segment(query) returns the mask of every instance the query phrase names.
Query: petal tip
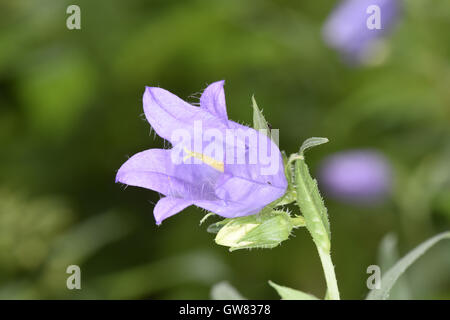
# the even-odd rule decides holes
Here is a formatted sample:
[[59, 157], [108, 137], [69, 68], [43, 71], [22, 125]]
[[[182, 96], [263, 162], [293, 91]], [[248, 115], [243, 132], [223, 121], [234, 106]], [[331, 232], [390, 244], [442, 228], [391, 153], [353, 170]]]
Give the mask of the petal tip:
[[115, 183], [118, 183], [127, 184], [125, 180], [125, 176], [127, 175], [126, 171], [124, 169], [128, 161], [128, 159], [126, 162], [122, 164], [122, 165], [117, 171], [115, 178]]
[[218, 80], [220, 81], [216, 81], [210, 84], [209, 86], [218, 86], [223, 87], [225, 84], [225, 80]]
[[144, 95], [143, 93], [144, 99], [146, 95], [150, 95], [152, 94], [152, 90], [156, 87], [153, 87], [145, 86]]
[[121, 183], [121, 177], [120, 179], [121, 174], [120, 176], [120, 171], [118, 172], [117, 173], [115, 177], [115, 183]]

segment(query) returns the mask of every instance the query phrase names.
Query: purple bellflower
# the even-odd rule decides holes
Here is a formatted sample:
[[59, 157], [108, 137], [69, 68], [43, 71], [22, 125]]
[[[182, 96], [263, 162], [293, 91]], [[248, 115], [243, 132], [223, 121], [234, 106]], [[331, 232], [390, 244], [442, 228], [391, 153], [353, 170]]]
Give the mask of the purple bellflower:
[[375, 44], [390, 30], [395, 23], [399, 15], [400, 7], [400, 0], [343, 0], [333, 11], [327, 20], [323, 30], [324, 37], [327, 44], [340, 52], [345, 57], [347, 61], [354, 63], [362, 63], [371, 54], [370, 50], [376, 50]]
[[377, 203], [383, 200], [390, 192], [392, 183], [392, 179], [391, 168], [387, 159], [380, 152], [373, 150], [353, 150], [342, 152], [332, 155], [325, 159], [321, 166], [319, 176], [319, 184], [324, 187], [325, 192], [331, 196], [343, 202], [354, 204], [368, 204]]
[[[224, 81], [219, 81], [208, 86], [201, 95], [199, 107], [191, 105], [168, 91], [157, 87], [147, 87], [143, 96], [143, 101], [145, 116], [158, 135], [172, 144], [172, 149], [152, 149], [135, 154], [122, 165], [117, 173], [116, 182], [150, 189], [165, 195], [157, 203], [154, 209], [154, 217], [158, 225], [165, 219], [192, 205], [202, 208], [226, 218], [232, 218], [256, 214], [270, 203], [284, 195], [287, 188], [287, 182], [284, 172], [282, 156], [277, 146], [267, 135], [254, 129], [239, 124], [228, 119], [223, 88]], [[252, 151], [260, 152], [262, 149], [271, 151], [271, 166], [277, 170], [267, 171], [267, 161], [252, 158]], [[240, 160], [237, 152], [232, 152], [237, 145], [243, 147], [244, 155]], [[214, 133], [208, 135], [204, 134], [197, 140], [199, 125], [204, 132]], [[258, 145], [250, 144], [251, 137], [257, 137]], [[232, 139], [227, 139], [230, 132], [234, 134]]]

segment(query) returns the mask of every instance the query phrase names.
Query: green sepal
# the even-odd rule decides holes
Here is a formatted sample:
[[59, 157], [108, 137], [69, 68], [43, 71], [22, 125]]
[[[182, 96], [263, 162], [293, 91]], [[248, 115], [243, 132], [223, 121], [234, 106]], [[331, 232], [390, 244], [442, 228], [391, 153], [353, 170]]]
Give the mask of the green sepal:
[[253, 128], [263, 133], [267, 136], [278, 146], [278, 141], [277, 137], [274, 137], [274, 133], [273, 133], [269, 124], [264, 117], [262, 112], [259, 108], [253, 95], [252, 97], [253, 119]]
[[292, 165], [287, 156], [285, 152], [286, 151], [281, 151], [282, 155], [284, 167], [285, 174], [288, 184], [288, 186], [285, 194], [279, 199], [275, 201], [275, 206], [281, 206], [289, 204], [295, 201], [296, 199], [296, 192], [295, 187], [293, 184], [293, 172]]
[[268, 123], [263, 115], [261, 110], [259, 109], [255, 99], [253, 95], [252, 98], [253, 118], [253, 128], [256, 130], [264, 130], [264, 131], [269, 138], [270, 136], [270, 129]]

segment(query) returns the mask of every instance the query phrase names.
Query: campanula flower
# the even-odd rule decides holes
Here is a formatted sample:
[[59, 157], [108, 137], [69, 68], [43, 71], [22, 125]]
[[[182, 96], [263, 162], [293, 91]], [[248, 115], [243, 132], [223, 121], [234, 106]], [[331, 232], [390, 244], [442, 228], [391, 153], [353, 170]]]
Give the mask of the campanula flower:
[[199, 207], [226, 218], [240, 217], [255, 214], [262, 210], [266, 205], [283, 196], [287, 188], [287, 182], [284, 172], [282, 156], [277, 146], [263, 133], [232, 121], [228, 119], [223, 88], [224, 82], [220, 81], [208, 86], [201, 95], [199, 107], [189, 104], [173, 94], [163, 89], [155, 87], [147, 87], [143, 96], [143, 101], [145, 116], [158, 135], [172, 144], [172, 149], [152, 149], [135, 154], [123, 164], [117, 173], [116, 182], [150, 189], [165, 195], [157, 203], [154, 209], [155, 220], [158, 225], [165, 219], [192, 205]]
[[[361, 63], [370, 55], [372, 50], [376, 50], [377, 40], [382, 39], [385, 34], [390, 30], [398, 19], [400, 8], [400, 0], [343, 0], [333, 11], [327, 20], [323, 31], [325, 40], [329, 46], [334, 48], [340, 52], [350, 62], [357, 63]], [[372, 19], [379, 19], [378, 23]]]
[[325, 159], [320, 169], [319, 180], [320, 185], [324, 187], [326, 193], [335, 198], [344, 202], [356, 204], [367, 204], [379, 202], [385, 198], [390, 192], [392, 185], [392, 172], [390, 164], [383, 154], [375, 150], [366, 150], [354, 150], [342, 152], [332, 155]]

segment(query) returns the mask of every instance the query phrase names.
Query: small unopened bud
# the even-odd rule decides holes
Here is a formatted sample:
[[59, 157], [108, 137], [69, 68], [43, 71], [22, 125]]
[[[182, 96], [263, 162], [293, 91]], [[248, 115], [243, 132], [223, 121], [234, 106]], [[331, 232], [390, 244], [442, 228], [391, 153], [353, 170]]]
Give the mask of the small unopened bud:
[[288, 213], [283, 211], [277, 211], [270, 214], [260, 215], [254, 215], [230, 219], [219, 231], [215, 239], [216, 244], [230, 247], [230, 251], [247, 248], [272, 248], [278, 246], [282, 241], [287, 240], [295, 224]]

